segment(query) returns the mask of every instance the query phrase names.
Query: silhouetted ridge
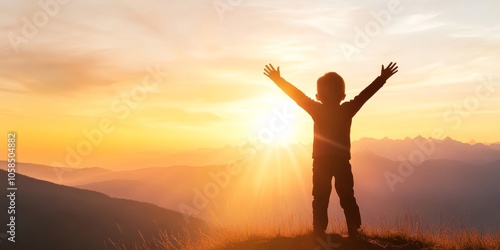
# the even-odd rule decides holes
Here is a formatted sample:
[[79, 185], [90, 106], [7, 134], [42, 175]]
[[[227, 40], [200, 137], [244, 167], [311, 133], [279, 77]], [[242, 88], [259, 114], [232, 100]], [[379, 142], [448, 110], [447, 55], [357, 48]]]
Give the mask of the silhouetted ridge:
[[[179, 213], [150, 204], [129, 200], [111, 198], [101, 193], [64, 186], [34, 179], [18, 174], [16, 174], [16, 185], [18, 189], [16, 195], [16, 243], [12, 243], [2, 238], [1, 249], [106, 249], [110, 249], [110, 242], [148, 242], [157, 237], [160, 230], [176, 235], [182, 233], [184, 229], [193, 232], [204, 225], [202, 221], [194, 219], [190, 219], [190, 224], [186, 225], [183, 216]], [[0, 177], [3, 183], [0, 193], [1, 197], [6, 197], [6, 188], [7, 172], [0, 170]], [[0, 202], [0, 207], [6, 212], [7, 199], [3, 198]], [[0, 218], [0, 224], [4, 225], [8, 223], [5, 213]], [[192, 232], [191, 237], [196, 236]]]

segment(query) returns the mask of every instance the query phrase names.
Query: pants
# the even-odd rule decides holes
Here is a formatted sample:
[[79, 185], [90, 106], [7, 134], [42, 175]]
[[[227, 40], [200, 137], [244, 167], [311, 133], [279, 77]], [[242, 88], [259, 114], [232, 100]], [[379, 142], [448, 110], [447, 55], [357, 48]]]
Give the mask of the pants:
[[332, 188], [332, 177], [335, 177], [335, 188], [340, 200], [340, 204], [344, 211], [348, 229], [359, 229], [361, 222], [359, 208], [355, 200], [353, 185], [354, 187], [353, 176], [351, 170], [351, 166], [348, 159], [340, 161], [338, 158], [326, 157], [316, 157], [313, 162], [313, 192], [312, 190], [313, 200], [312, 204], [313, 208], [313, 224], [314, 230], [326, 230], [328, 223], [328, 208], [329, 200]]

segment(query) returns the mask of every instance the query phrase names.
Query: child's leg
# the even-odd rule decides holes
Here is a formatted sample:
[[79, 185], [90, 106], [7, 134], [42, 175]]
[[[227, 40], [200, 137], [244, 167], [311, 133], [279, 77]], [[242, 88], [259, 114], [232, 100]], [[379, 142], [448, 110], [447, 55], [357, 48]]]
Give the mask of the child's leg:
[[314, 159], [313, 164], [313, 191], [312, 189], [313, 200], [312, 204], [313, 210], [313, 226], [315, 231], [325, 231], [327, 227], [328, 223], [328, 205], [332, 187], [331, 183], [332, 179], [331, 169], [330, 162], [326, 159]]
[[340, 204], [344, 211], [348, 228], [350, 231], [352, 230], [357, 232], [361, 224], [360, 212], [354, 196], [354, 192], [353, 185], [354, 187], [353, 176], [351, 170], [351, 166], [348, 160], [345, 162], [335, 167], [334, 173], [335, 179], [335, 188], [340, 200]]

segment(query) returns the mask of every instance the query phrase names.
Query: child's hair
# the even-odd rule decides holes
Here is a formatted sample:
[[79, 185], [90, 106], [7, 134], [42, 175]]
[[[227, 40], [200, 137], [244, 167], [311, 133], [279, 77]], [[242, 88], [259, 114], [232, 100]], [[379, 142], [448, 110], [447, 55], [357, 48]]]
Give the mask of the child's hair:
[[323, 101], [330, 100], [336, 100], [341, 101], [345, 95], [345, 84], [343, 78], [335, 72], [328, 72], [317, 80], [317, 92]]

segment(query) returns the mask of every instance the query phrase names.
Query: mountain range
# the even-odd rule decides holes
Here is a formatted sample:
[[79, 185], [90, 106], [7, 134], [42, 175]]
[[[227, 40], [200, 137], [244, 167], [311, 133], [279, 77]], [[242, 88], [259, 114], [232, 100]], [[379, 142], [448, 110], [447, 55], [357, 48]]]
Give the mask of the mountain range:
[[[205, 149], [163, 156], [172, 159], [158, 162], [165, 167], [150, 167], [121, 171], [111, 171], [104, 168], [64, 169], [34, 164], [20, 164], [18, 168], [21, 173], [40, 179], [104, 193], [112, 197], [128, 199], [151, 203], [167, 209], [189, 214], [213, 222], [231, 216], [247, 216], [249, 223], [261, 223], [273, 218], [286, 218], [299, 214], [305, 218], [302, 222], [308, 223], [311, 211], [311, 145], [296, 144], [285, 147], [263, 147], [252, 154], [242, 155], [237, 147], [231, 146], [215, 149]], [[417, 137], [397, 140], [364, 138], [352, 144], [352, 168], [355, 180], [355, 191], [365, 224], [381, 222], [397, 223], [398, 219], [410, 213], [418, 215], [421, 220], [433, 225], [461, 224], [487, 231], [498, 231], [500, 223], [500, 201], [497, 197], [500, 184], [495, 178], [500, 175], [500, 144], [463, 143], [447, 137], [441, 140]], [[336, 196], [331, 196], [330, 216], [334, 218], [344, 218]], [[241, 171], [235, 174], [228, 172], [228, 166], [241, 165]], [[202, 162], [206, 163], [201, 165], [189, 165]]]

